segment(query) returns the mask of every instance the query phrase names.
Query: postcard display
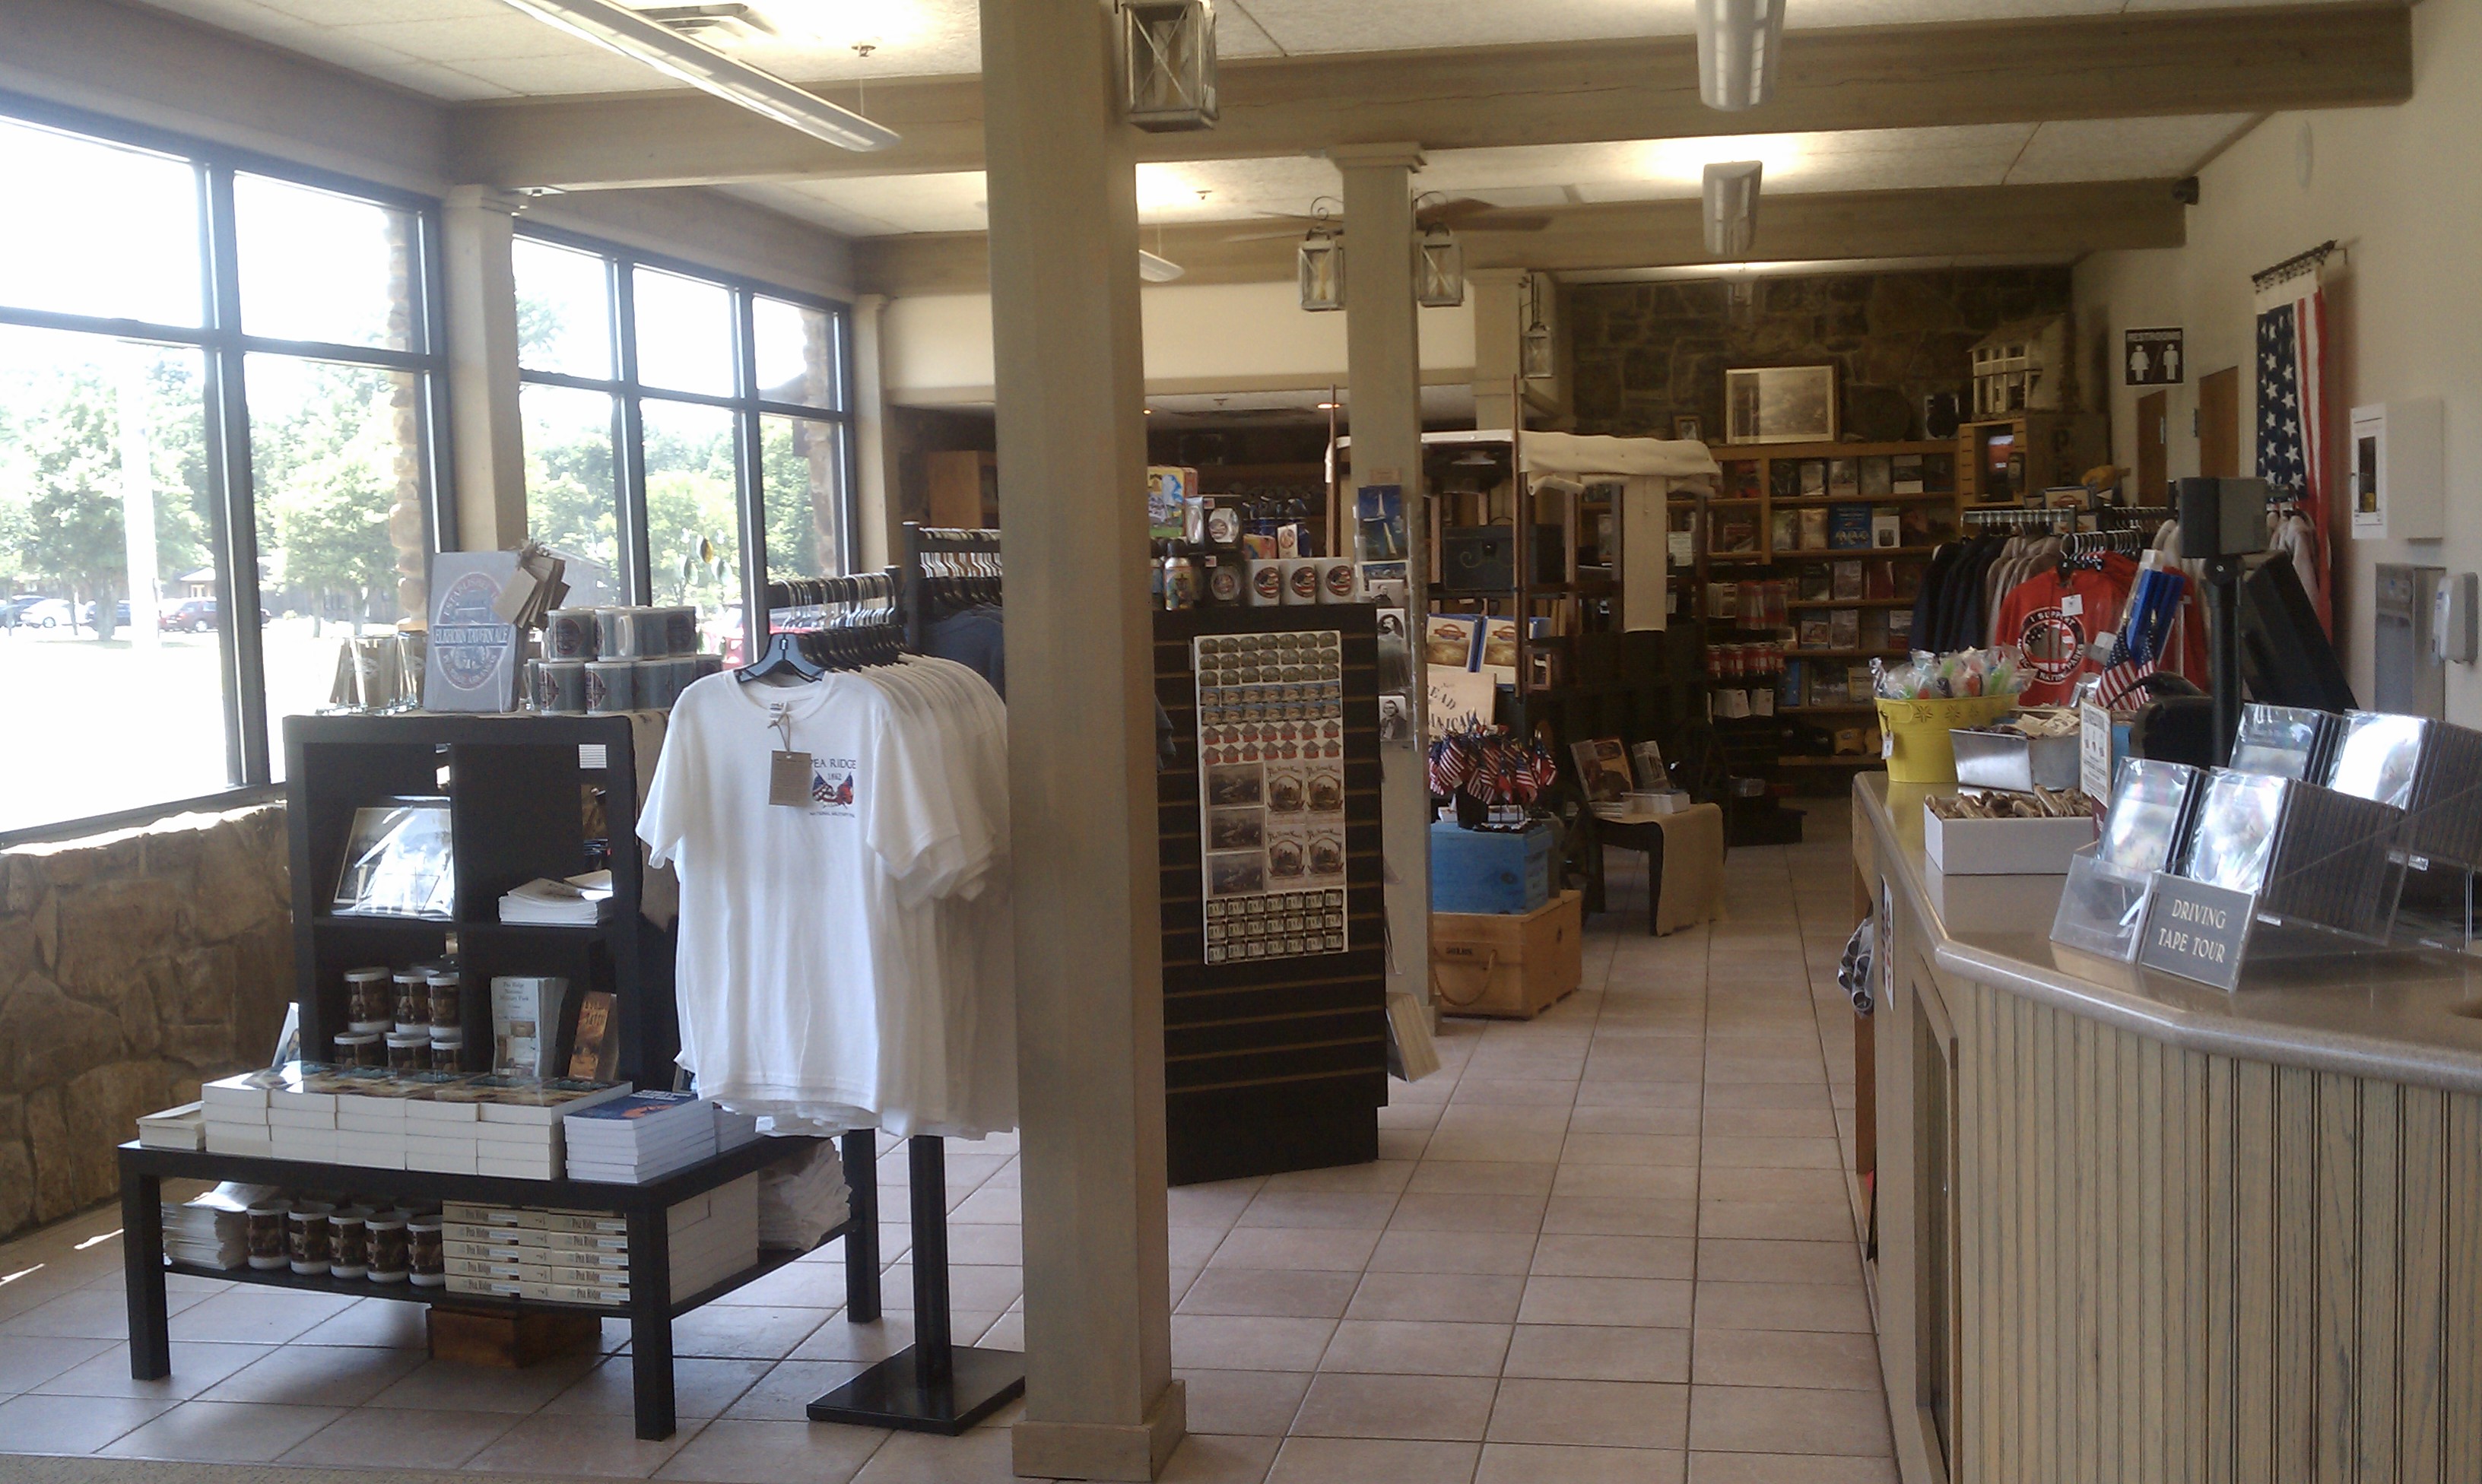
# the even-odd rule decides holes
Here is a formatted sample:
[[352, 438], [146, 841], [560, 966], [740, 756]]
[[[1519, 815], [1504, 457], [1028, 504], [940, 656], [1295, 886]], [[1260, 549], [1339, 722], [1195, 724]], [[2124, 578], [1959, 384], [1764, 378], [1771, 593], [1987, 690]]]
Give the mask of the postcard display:
[[1172, 728], [1159, 734], [1158, 811], [1168, 1171], [1173, 1184], [1191, 1184], [1375, 1159], [1378, 1108], [1386, 1101], [1386, 967], [1380, 807], [1381, 608], [1342, 603], [1306, 608], [1204, 608], [1153, 614], [1155, 695]]
[[1202, 636], [1193, 639], [1201, 771], [1201, 882], [1205, 907], [1205, 963], [1346, 951], [1342, 636], [1335, 629], [1304, 632]]
[[2050, 936], [2063, 945], [2233, 990], [2247, 959], [2370, 950], [2391, 941], [2407, 872], [2482, 867], [2482, 733], [2435, 720], [2374, 713], [2331, 714], [2253, 704], [2245, 709], [2230, 768], [2199, 768], [2163, 761], [2126, 758], [2118, 768], [2100, 838], [2074, 856]]

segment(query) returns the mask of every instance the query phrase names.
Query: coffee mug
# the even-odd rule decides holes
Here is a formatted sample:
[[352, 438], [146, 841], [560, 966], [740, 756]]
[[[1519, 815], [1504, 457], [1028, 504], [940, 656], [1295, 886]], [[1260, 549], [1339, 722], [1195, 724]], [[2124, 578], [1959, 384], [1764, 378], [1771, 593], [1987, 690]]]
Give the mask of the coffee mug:
[[1310, 559], [1287, 559], [1281, 561], [1283, 580], [1282, 605], [1288, 606], [1315, 604], [1318, 600], [1320, 582], [1317, 560]]
[[1348, 559], [1319, 559], [1315, 561], [1319, 579], [1319, 602], [1323, 604], [1348, 604], [1358, 601], [1356, 564]]
[[1248, 606], [1262, 607], [1278, 606], [1283, 601], [1284, 580], [1282, 560], [1251, 560], [1247, 564], [1246, 601]]

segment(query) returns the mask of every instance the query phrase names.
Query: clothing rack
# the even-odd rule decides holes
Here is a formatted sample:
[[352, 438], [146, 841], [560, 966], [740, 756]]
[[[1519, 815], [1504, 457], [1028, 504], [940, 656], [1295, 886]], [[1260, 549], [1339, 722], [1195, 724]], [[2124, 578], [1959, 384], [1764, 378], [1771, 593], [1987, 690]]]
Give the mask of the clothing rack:
[[[1025, 1390], [1023, 1353], [953, 1343], [943, 1139], [937, 1134], [907, 1138], [914, 1320], [914, 1342], [806, 1404], [810, 1420], [957, 1436], [971, 1428]], [[1000, 533], [995, 530], [932, 528], [907, 522], [905, 562], [867, 580], [887, 583], [888, 612], [901, 615], [906, 648], [916, 653], [949, 579], [985, 584], [995, 597], [999, 573]]]
[[2054, 532], [2073, 527], [2076, 518], [2089, 512], [2070, 508], [2031, 507], [2013, 507], [2002, 508], [1967, 508], [1961, 513], [1966, 526], [1976, 528], [2040, 526]]
[[2162, 521], [2177, 519], [2178, 513], [2176, 508], [2165, 506], [2113, 506], [2099, 508], [2093, 512], [2099, 522], [2106, 520], [2117, 522], [2126, 528], [2140, 529], [2150, 526], [2158, 526]]
[[921, 652], [929, 625], [939, 615], [937, 611], [953, 590], [988, 596], [983, 601], [996, 601], [1001, 580], [1001, 532], [994, 529], [937, 528], [907, 521], [904, 526], [907, 560], [892, 570], [900, 586], [906, 643], [910, 650]]

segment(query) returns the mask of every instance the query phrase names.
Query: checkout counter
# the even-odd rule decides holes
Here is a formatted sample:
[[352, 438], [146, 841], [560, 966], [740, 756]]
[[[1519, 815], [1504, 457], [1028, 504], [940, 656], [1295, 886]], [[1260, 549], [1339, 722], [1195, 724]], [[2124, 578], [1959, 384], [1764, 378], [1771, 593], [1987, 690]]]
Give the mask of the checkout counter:
[[1856, 889], [1879, 913], [1874, 1044], [1878, 1321], [1900, 1470], [1907, 1483], [2108, 1481], [2479, 1480], [2482, 1468], [2482, 958], [2383, 952], [2255, 969], [2236, 994], [2056, 948], [2047, 936], [2062, 876], [1941, 877], [1925, 861], [1922, 798], [1954, 787], [1898, 784], [1872, 772], [1856, 779], [1853, 797]]

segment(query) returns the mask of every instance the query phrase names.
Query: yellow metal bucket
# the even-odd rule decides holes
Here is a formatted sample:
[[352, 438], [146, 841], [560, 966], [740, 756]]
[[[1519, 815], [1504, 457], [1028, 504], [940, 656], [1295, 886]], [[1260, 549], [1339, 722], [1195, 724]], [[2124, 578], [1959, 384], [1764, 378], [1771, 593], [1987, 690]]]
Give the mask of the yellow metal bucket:
[[1882, 728], [1891, 746], [1886, 761], [1890, 781], [1910, 783], [1953, 783], [1956, 779], [1955, 759], [1949, 730], [1987, 724], [2016, 709], [2015, 695], [1989, 695], [1971, 697], [1906, 700], [1875, 699]]

